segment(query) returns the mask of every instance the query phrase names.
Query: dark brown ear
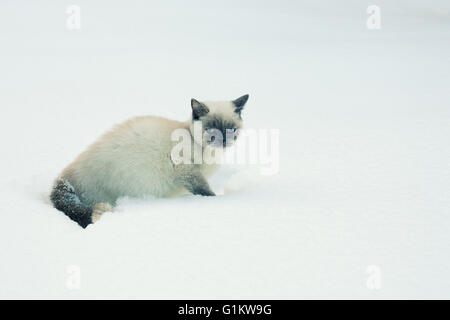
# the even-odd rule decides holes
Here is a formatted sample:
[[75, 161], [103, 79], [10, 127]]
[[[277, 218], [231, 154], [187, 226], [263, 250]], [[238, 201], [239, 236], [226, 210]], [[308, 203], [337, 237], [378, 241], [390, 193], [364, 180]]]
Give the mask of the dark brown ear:
[[249, 96], [247, 93], [246, 95], [244, 95], [235, 100], [232, 101], [235, 106], [235, 112], [239, 114], [240, 114], [243, 109], [245, 105], [248, 100]]
[[195, 99], [191, 99], [191, 104], [193, 115], [193, 119], [196, 120], [197, 120], [202, 116], [206, 115], [209, 111], [208, 107], [204, 104], [200, 102]]

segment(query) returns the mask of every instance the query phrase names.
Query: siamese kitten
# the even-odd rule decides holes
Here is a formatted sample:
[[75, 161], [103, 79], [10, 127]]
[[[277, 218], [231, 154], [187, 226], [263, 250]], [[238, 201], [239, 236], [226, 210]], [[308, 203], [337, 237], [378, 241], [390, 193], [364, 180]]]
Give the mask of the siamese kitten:
[[[206, 148], [227, 147], [236, 139], [238, 130], [242, 125], [241, 112], [248, 99], [248, 94], [233, 101], [213, 102], [201, 102], [191, 99], [192, 115], [188, 121], [182, 122], [152, 116], [136, 117], [116, 126], [104, 135], [76, 158], [61, 174], [55, 182], [50, 197], [55, 208], [61, 211], [84, 228], [97, 221], [104, 212], [111, 211], [119, 196], [142, 197], [150, 195], [158, 197], [168, 197], [177, 195], [187, 191], [196, 195], [215, 196], [206, 179], [218, 168], [218, 165], [198, 164], [173, 163], [171, 156], [172, 149], [178, 142], [171, 139], [172, 132], [177, 129], [185, 129], [191, 140], [191, 144], [200, 146], [202, 151]], [[203, 133], [199, 139], [194, 133], [194, 121], [201, 121]], [[215, 130], [220, 131], [222, 141], [211, 134]], [[227, 139], [228, 132], [236, 133], [232, 139]]]

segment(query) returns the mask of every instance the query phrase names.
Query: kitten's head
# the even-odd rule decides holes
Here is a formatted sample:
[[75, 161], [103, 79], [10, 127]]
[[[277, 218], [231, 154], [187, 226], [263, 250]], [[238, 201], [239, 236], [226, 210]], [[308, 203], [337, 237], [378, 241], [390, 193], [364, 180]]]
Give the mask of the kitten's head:
[[[207, 102], [200, 102], [195, 99], [191, 99], [192, 115], [192, 119], [190, 129], [193, 136], [197, 143], [202, 143], [202, 145], [208, 145], [216, 147], [228, 147], [236, 140], [239, 132], [238, 130], [242, 127], [242, 122], [241, 113], [249, 97], [248, 95], [245, 95], [233, 101]], [[198, 135], [194, 134], [194, 122], [200, 122], [202, 126], [202, 141], [196, 141], [199, 139]]]

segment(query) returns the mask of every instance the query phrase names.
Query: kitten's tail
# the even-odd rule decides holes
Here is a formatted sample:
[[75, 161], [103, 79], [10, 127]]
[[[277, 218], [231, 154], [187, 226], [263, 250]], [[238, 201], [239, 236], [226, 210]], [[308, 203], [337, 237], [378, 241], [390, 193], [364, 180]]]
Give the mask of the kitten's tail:
[[55, 184], [51, 193], [50, 198], [55, 208], [63, 212], [71, 219], [78, 223], [81, 227], [85, 228], [92, 223], [92, 208], [82, 203], [75, 191], [74, 187], [65, 179], [58, 179]]

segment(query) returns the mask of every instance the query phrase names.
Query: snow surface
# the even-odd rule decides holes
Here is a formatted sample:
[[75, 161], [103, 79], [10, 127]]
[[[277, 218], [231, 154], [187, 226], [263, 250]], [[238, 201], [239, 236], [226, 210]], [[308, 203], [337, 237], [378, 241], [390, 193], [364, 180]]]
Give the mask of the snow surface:
[[[69, 31], [66, 27], [66, 2], [44, 1], [3, 1], [0, 5], [0, 133], [3, 151], [0, 162], [0, 298], [177, 298], [181, 299], [218, 298], [290, 299], [311, 298], [450, 298], [450, 225], [450, 1], [241, 1], [74, 1], [81, 9], [81, 30]], [[105, 215], [98, 223], [83, 230], [51, 206], [47, 198], [52, 181], [65, 166], [90, 143], [112, 125], [134, 116], [149, 114], [184, 120], [189, 116], [189, 100], [192, 96], [201, 100], [232, 99], [249, 92], [250, 99], [243, 115], [247, 128], [280, 129], [280, 169], [278, 175], [262, 176], [255, 167], [225, 167], [212, 181], [213, 188], [221, 195], [210, 198], [189, 195], [173, 199], [122, 199], [115, 212]], [[381, 30], [366, 29], [366, 8], [374, 3], [381, 8]], [[82, 272], [80, 289], [67, 286], [73, 264]], [[371, 265], [381, 272], [379, 290], [367, 285]]]

